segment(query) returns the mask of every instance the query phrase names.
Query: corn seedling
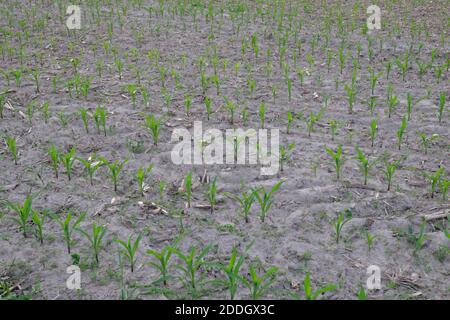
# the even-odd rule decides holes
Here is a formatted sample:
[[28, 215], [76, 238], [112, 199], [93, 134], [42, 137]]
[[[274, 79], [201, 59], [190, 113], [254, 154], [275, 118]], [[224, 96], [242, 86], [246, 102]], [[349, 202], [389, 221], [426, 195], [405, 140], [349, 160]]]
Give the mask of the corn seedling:
[[4, 94], [0, 94], [0, 117], [2, 120], [4, 116], [3, 115], [4, 107], [6, 103], [6, 96]]
[[293, 124], [294, 120], [294, 114], [290, 111], [288, 111], [287, 114], [287, 122], [288, 120], [287, 127], [287, 133], [289, 134]]
[[439, 182], [439, 188], [442, 195], [443, 200], [446, 201], [447, 201], [447, 197], [450, 184], [450, 180], [449, 180], [442, 178], [441, 178]]
[[6, 139], [6, 143], [9, 153], [10, 153], [15, 165], [17, 165], [18, 152], [17, 151], [16, 141], [15, 137], [11, 136], [7, 136]]
[[444, 167], [440, 167], [436, 172], [432, 173], [422, 172], [423, 175], [427, 180], [430, 184], [431, 190], [430, 189], [430, 194], [431, 198], [434, 198], [434, 195], [437, 187], [442, 175], [444, 174]]
[[211, 115], [213, 111], [212, 110], [212, 103], [211, 99], [207, 96], [206, 96], [204, 101], [207, 114], [207, 118], [209, 122]]
[[150, 131], [152, 138], [154, 146], [157, 146], [160, 133], [161, 129], [161, 124], [162, 120], [161, 118], [157, 119], [154, 115], [149, 115], [151, 116], [145, 116], [145, 122], [146, 126]]
[[142, 238], [143, 237], [139, 234], [136, 239], [132, 243], [132, 235], [129, 236], [127, 241], [125, 241], [118, 239], [115, 241], [119, 244], [120, 248], [119, 251], [126, 257], [127, 257], [129, 264], [130, 264], [131, 272], [134, 272], [137, 259], [136, 254], [138, 250], [139, 244]]
[[401, 148], [401, 145], [405, 131], [407, 126], [407, 122], [406, 117], [403, 117], [402, 120], [400, 127], [396, 133], [397, 134], [397, 138], [398, 150], [402, 149]]
[[234, 300], [239, 284], [244, 280], [240, 274], [240, 270], [243, 264], [245, 259], [245, 255], [241, 254], [238, 258], [238, 253], [236, 248], [233, 248], [228, 264], [224, 266], [223, 265], [221, 269], [227, 278], [219, 280], [219, 283], [223, 284], [229, 291], [231, 300]]
[[439, 122], [442, 122], [442, 118], [445, 104], [446, 97], [444, 92], [441, 92], [439, 96], [438, 116]]
[[373, 246], [374, 241], [376, 237], [368, 231], [366, 230], [364, 233], [366, 242], [368, 247], [368, 251], [370, 252]]
[[88, 111], [87, 109], [82, 107], [82, 108], [79, 109], [80, 114], [85, 130], [87, 134], [89, 134], [88, 119]]
[[389, 95], [388, 100], [388, 117], [390, 118], [392, 113], [393, 113], [398, 103], [398, 97], [392, 94], [393, 95]]
[[121, 162], [118, 160], [113, 161], [115, 162], [110, 162], [106, 159], [102, 157], [99, 157], [99, 160], [103, 162], [103, 164], [107, 166], [109, 170], [109, 174], [112, 181], [114, 187], [114, 191], [117, 192], [117, 189], [118, 177], [123, 167], [128, 161], [128, 159], [126, 159]]
[[321, 119], [322, 115], [322, 110], [315, 115], [313, 112], [310, 112], [309, 117], [305, 117], [305, 122], [307, 126], [308, 136], [309, 137], [311, 136], [311, 132], [314, 132], [314, 124]]
[[216, 177], [211, 181], [210, 182], [206, 193], [206, 197], [210, 205], [210, 209], [211, 215], [214, 211], [217, 200], [216, 198], [217, 192], [217, 190]]
[[192, 293], [193, 297], [197, 297], [199, 288], [203, 281], [201, 273], [198, 275], [199, 272], [206, 263], [205, 257], [211, 249], [210, 244], [198, 252], [198, 248], [194, 246], [191, 247], [186, 255], [179, 250], [175, 250], [175, 252], [178, 257], [183, 263], [176, 266], [184, 275], [182, 281], [187, 289]]
[[366, 156], [364, 154], [362, 150], [358, 147], [356, 147], [357, 154], [357, 158], [356, 158], [359, 162], [359, 167], [364, 177], [364, 185], [367, 185], [369, 172], [370, 168], [372, 168], [377, 162], [378, 161], [374, 161], [370, 163]]
[[306, 301], [307, 300], [315, 300], [320, 296], [327, 292], [333, 291], [337, 288], [335, 284], [329, 284], [323, 287], [320, 287], [315, 290], [312, 289], [312, 285], [310, 277], [310, 273], [308, 272], [305, 277], [303, 283], [303, 287]]
[[353, 113], [353, 109], [354, 103], [355, 102], [356, 90], [353, 84], [351, 86], [345, 85], [345, 90], [347, 94], [348, 106], [349, 113], [351, 114]]
[[58, 152], [54, 144], [51, 144], [48, 150], [48, 154], [50, 158], [52, 165], [53, 170], [55, 174], [55, 176], [58, 180], [59, 165], [60, 161], [60, 157]]
[[406, 53], [403, 61], [398, 58], [395, 61], [397, 65], [397, 66], [401, 71], [402, 76], [402, 80], [405, 81], [406, 71], [407, 73], [409, 62], [409, 55], [410, 54]]
[[233, 124], [234, 124], [234, 115], [237, 108], [235, 104], [232, 101], [225, 97], [224, 99], [225, 101], [225, 106], [229, 113], [230, 117], [230, 123]]
[[411, 118], [411, 117], [413, 106], [413, 98], [411, 94], [411, 93], [408, 92], [407, 95], [407, 116], [408, 122]]
[[373, 119], [370, 124], [370, 129], [371, 147], [375, 146], [374, 145], [374, 141], [376, 137], [378, 129], [377, 123], [376, 119]]
[[139, 168], [136, 174], [136, 178], [138, 182], [139, 191], [141, 195], [144, 195], [145, 180], [148, 175], [152, 170], [153, 169], [153, 165], [151, 165], [146, 168], [142, 167], [143, 166], [139, 167]]
[[94, 120], [98, 135], [99, 133], [100, 135], [100, 127], [102, 127], [103, 128], [104, 136], [106, 136], [106, 108], [101, 106], [97, 106], [93, 115]]
[[334, 161], [335, 171], [336, 169], [337, 180], [340, 180], [341, 173], [343, 164], [345, 160], [345, 159], [343, 156], [342, 149], [342, 145], [339, 145], [335, 153], [331, 148], [325, 147], [326, 152], [331, 156]]
[[249, 271], [250, 279], [242, 278], [244, 285], [248, 287], [250, 291], [250, 295], [252, 300], [257, 300], [262, 298], [269, 287], [275, 281], [277, 272], [278, 272], [278, 268], [274, 267], [270, 268], [260, 276], [258, 274], [253, 264], [250, 264]]
[[349, 209], [345, 209], [345, 210], [340, 212], [338, 216], [333, 222], [335, 237], [336, 244], [337, 242], [338, 244], [341, 237], [342, 230], [345, 224], [349, 222], [352, 218], [352, 211]]
[[254, 196], [258, 202], [260, 206], [260, 217], [262, 222], [264, 222], [269, 210], [273, 204], [273, 199], [272, 197], [274, 193], [278, 190], [284, 181], [280, 181], [273, 186], [269, 192], [263, 187], [253, 189]]
[[45, 222], [47, 216], [47, 212], [46, 210], [40, 211], [32, 210], [32, 214], [31, 219], [35, 226], [35, 232], [36, 236], [42, 245], [44, 240], [43, 233], [43, 226]]
[[102, 247], [103, 241], [103, 239], [106, 233], [107, 229], [105, 226], [97, 225], [95, 221], [92, 225], [92, 233], [90, 234], [87, 232], [83, 230], [79, 229], [77, 230], [82, 234], [83, 234], [90, 243], [92, 247], [93, 253], [94, 258], [97, 266], [99, 265], [99, 254]]
[[165, 287], [169, 279], [169, 265], [171, 258], [173, 254], [176, 249], [172, 245], [167, 245], [159, 252], [155, 250], [147, 250], [147, 254], [152, 256], [158, 261], [156, 262], [151, 261], [147, 263], [158, 269], [160, 273], [160, 278], [155, 282], [157, 283], [162, 282]]
[[49, 107], [49, 103], [48, 102], [44, 102], [41, 107], [40, 110], [41, 113], [45, 123], [47, 124], [50, 117]]
[[61, 227], [63, 231], [63, 236], [64, 240], [66, 243], [68, 254], [71, 254], [71, 249], [75, 242], [73, 238], [73, 232], [77, 229], [79, 224], [84, 220], [86, 216], [85, 212], [81, 213], [77, 219], [73, 221], [72, 220], [73, 216], [73, 212], [69, 211], [67, 214], [66, 218], [63, 220], [59, 217], [53, 214], [51, 214], [52, 218], [58, 222], [58, 223]]
[[247, 192], [243, 192], [242, 191], [241, 196], [235, 195], [231, 193], [224, 193], [226, 196], [238, 202], [240, 206], [240, 210], [242, 215], [243, 216], [246, 223], [250, 222], [249, 221], [249, 216], [251, 208], [255, 199], [255, 195], [253, 191], [249, 191]]
[[295, 145], [294, 143], [290, 143], [286, 147], [282, 145], [280, 147], [280, 154], [279, 152], [280, 158], [280, 171], [284, 171], [284, 163], [290, 160], [294, 147], [295, 149]]
[[92, 186], [93, 184], [93, 176], [98, 169], [105, 164], [101, 161], [97, 160], [96, 155], [94, 154], [87, 159], [81, 158], [82, 157], [77, 157], [76, 159], [83, 164], [89, 177], [90, 183]]
[[187, 207], [190, 208], [192, 197], [192, 188], [193, 184], [192, 177], [192, 171], [189, 171], [186, 176], [184, 180], [184, 193], [186, 197], [187, 201]]
[[19, 203], [15, 204], [11, 202], [6, 202], [6, 207], [17, 214], [17, 217], [11, 217], [11, 220], [18, 224], [23, 233], [24, 238], [26, 238], [27, 237], [28, 225], [29, 220], [32, 214], [32, 197], [28, 196], [22, 205]]
[[398, 167], [400, 163], [400, 160], [396, 160], [391, 162], [388, 162], [386, 159], [384, 162], [385, 168], [383, 171], [384, 174], [388, 182], [387, 192], [388, 191], [390, 191], [394, 174]]
[[259, 112], [260, 125], [262, 129], [264, 129], [265, 121], [265, 105], [263, 101], [260, 105]]
[[428, 136], [424, 133], [418, 132], [420, 138], [421, 144], [424, 150], [424, 153], [427, 154], [428, 152], [428, 148], [429, 148], [431, 143], [439, 138], [439, 135], [437, 134], [432, 134], [429, 136]]
[[60, 162], [64, 165], [69, 182], [71, 179], [73, 169], [73, 165], [76, 159], [75, 154], [76, 148], [77, 147], [73, 146], [70, 151], [65, 154], [60, 154], [59, 159], [60, 157]]

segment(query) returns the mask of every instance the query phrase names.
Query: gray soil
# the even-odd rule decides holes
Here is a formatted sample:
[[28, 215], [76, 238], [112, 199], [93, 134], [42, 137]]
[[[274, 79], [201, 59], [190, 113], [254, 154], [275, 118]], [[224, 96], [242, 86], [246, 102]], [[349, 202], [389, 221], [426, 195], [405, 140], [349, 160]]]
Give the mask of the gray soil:
[[[373, 264], [381, 268], [381, 290], [366, 291], [369, 299], [450, 299], [450, 239], [444, 234], [450, 207], [438, 186], [432, 199], [430, 183], [422, 173], [435, 173], [440, 166], [449, 171], [449, 117], [447, 101], [440, 123], [437, 114], [441, 91], [449, 102], [448, 1], [401, 1], [396, 4], [379, 0], [383, 20], [382, 29], [362, 34], [368, 1], [360, 1], [359, 11], [353, 12], [355, 1], [346, 1], [342, 6], [344, 35], [338, 29], [338, 1], [296, 1], [286, 2], [281, 33], [273, 13], [282, 7], [281, 1], [262, 1], [261, 5], [245, 0], [246, 10], [238, 20], [242, 24], [237, 31], [236, 6], [227, 1], [214, 2], [214, 22], [207, 20], [208, 6], [187, 1], [185, 15], [171, 11], [177, 6], [168, 1], [163, 15], [157, 1], [120, 1], [112, 6], [100, 0], [101, 19], [94, 21], [95, 7], [83, 3], [82, 29], [68, 32], [58, 2], [65, 14], [66, 1], [38, 1], [33, 8], [12, 0], [0, 3], [2, 57], [0, 68], [11, 76], [0, 77], [0, 91], [8, 100], [0, 120], [0, 298], [65, 299], [119, 299], [123, 290], [133, 299], [192, 298], [179, 279], [178, 258], [171, 259], [171, 278], [166, 286], [155, 282], [160, 273], [146, 262], [153, 261], [147, 249], [159, 250], [180, 238], [177, 247], [185, 253], [192, 246], [213, 246], [206, 260], [226, 264], [234, 246], [243, 254], [250, 243], [241, 272], [245, 277], [252, 262], [260, 275], [271, 266], [279, 268], [275, 281], [262, 298], [289, 299], [296, 293], [303, 297], [303, 280], [309, 271], [314, 288], [334, 282], [336, 289], [323, 295], [321, 299], [356, 299], [360, 287], [366, 285], [366, 268]], [[194, 121], [202, 121], [205, 128], [260, 128], [258, 113], [261, 102], [266, 104], [266, 127], [280, 129], [281, 145], [296, 144], [291, 156], [277, 176], [260, 176], [260, 166], [240, 165], [194, 166], [173, 164], [171, 134], [176, 127], [191, 127]], [[108, 227], [98, 266], [94, 265], [90, 243], [78, 232], [72, 253], [79, 254], [83, 288], [79, 291], [66, 289], [67, 269], [74, 259], [68, 254], [59, 224], [50, 217], [45, 223], [43, 245], [30, 232], [25, 239], [18, 225], [9, 218], [15, 216], [5, 203], [23, 203], [28, 194], [33, 195], [33, 208], [65, 217], [69, 211], [88, 214], [80, 228], [90, 232], [92, 222]], [[106, 166], [95, 173], [92, 187], [82, 164], [76, 161], [70, 182], [61, 164], [59, 179], [55, 178], [47, 152], [50, 143], [65, 153], [75, 144], [77, 156], [87, 158], [95, 152], [111, 161], [129, 159], [119, 176], [118, 191], [114, 192]], [[244, 220], [237, 202], [225, 196], [224, 192], [239, 193], [261, 186], [268, 189], [283, 179], [282, 187], [274, 194], [274, 203], [263, 223], [259, 217], [260, 207], [255, 201], [247, 224]], [[212, 77], [214, 47], [219, 60], [218, 71], [221, 80], [219, 96], [212, 81], [206, 93], [216, 111], [207, 121], [198, 62], [202, 56], [207, 77]], [[120, 267], [116, 240], [139, 234], [143, 236], [138, 252], [136, 272], [131, 273], [127, 262]], [[78, 110], [85, 106], [92, 114], [99, 104], [107, 108], [107, 135], [98, 134], [91, 118], [87, 135]], [[66, 83], [76, 75], [69, 59], [80, 58], [77, 73], [92, 79], [88, 97], [69, 92]], [[197, 206], [208, 204], [205, 194], [207, 185], [197, 182], [206, 170], [209, 179], [217, 178], [219, 204], [214, 212]], [[293, 20], [284, 60], [293, 83], [290, 101], [276, 40], [288, 30], [290, 13]], [[354, 147], [359, 146], [370, 160], [381, 159], [370, 170], [368, 185], [364, 185]], [[179, 189], [188, 171], [194, 172], [195, 184], [191, 208], [187, 208]], [[167, 111], [158, 68], [149, 62], [148, 50], [159, 51], [159, 64], [168, 70], [165, 88], [170, 97]], [[359, 63], [356, 82], [357, 92], [353, 113], [349, 114], [345, 85], [350, 85], [355, 57]], [[164, 118], [157, 147], [145, 125], [143, 114]], [[399, 151], [396, 133], [407, 110], [406, 93], [413, 95], [413, 110]], [[368, 67], [382, 73], [375, 88], [378, 103], [372, 116], [366, 102], [371, 95]], [[335, 149], [341, 144], [346, 161], [339, 181], [326, 147]], [[213, 282], [205, 282], [200, 298], [230, 298], [227, 290]], [[344, 226], [339, 244], [335, 240], [333, 221], [345, 209], [350, 209], [354, 217]], [[140, 73], [140, 85], [149, 91], [150, 102], [146, 105], [139, 89], [135, 108], [125, 86], [138, 82], [136, 71]], [[148, 187], [143, 197], [138, 191], [135, 174], [139, 166], [155, 165], [146, 181]], [[402, 161], [394, 175], [391, 190], [387, 191], [383, 159]], [[389, 118], [386, 97], [389, 82], [400, 101]], [[17, 138], [18, 164], [14, 164], [4, 141], [8, 135]], [[404, 82], [395, 60], [410, 50], [410, 61]], [[198, 270], [208, 281], [225, 276], [215, 265]], [[417, 250], [415, 240], [426, 215], [441, 215], [426, 222], [424, 244]], [[321, 110], [323, 114], [309, 137], [304, 118]], [[439, 135], [425, 154], [418, 132]], [[230, 124], [224, 96], [238, 105], [234, 124]], [[338, 52], [343, 37], [347, 59], [341, 75], [339, 68]], [[378, 132], [372, 148], [368, 129], [372, 118], [378, 121]], [[286, 130], [288, 111], [301, 114], [288, 134]], [[24, 68], [22, 83], [18, 87], [10, 71]], [[260, 52], [256, 60], [251, 47], [251, 36], [256, 33]], [[40, 93], [29, 72], [36, 67], [40, 72]], [[48, 101], [51, 114], [47, 124], [39, 107]], [[432, 64], [421, 78], [416, 60]], [[240, 284], [236, 298], [249, 298], [249, 290]], [[192, 96], [191, 112], [187, 115], [184, 108], [185, 94]], [[123, 74], [120, 80], [113, 56], [124, 62]], [[35, 113], [30, 124], [26, 107], [34, 100]], [[365, 232], [375, 235], [372, 250], [368, 249]], [[339, 122], [333, 141], [328, 120]], [[328, 44], [324, 29], [327, 15], [331, 18]], [[302, 86], [295, 69], [307, 69]], [[328, 71], [326, 50], [330, 49], [334, 55]], [[254, 93], [249, 93], [248, 77], [256, 81]], [[18, 34], [22, 34], [23, 60], [21, 64]], [[240, 115], [244, 107], [250, 112], [246, 124]], [[390, 59], [393, 67], [387, 79], [385, 65]], [[437, 82], [435, 70], [444, 65], [441, 78]], [[369, 60], [368, 39], [372, 39], [373, 56]], [[100, 77], [96, 66], [102, 61], [105, 67]], [[249, 45], [243, 55], [241, 50], [243, 37]], [[111, 40], [107, 32], [110, 21], [114, 24]], [[308, 53], [315, 59], [311, 67], [306, 59]], [[56, 93], [51, 83], [54, 77], [58, 77]], [[274, 100], [271, 87], [279, 88]], [[152, 210], [152, 203], [165, 210]], [[151, 14], [144, 8], [151, 6], [155, 9]], [[411, 19], [416, 24], [412, 35]], [[61, 116], [69, 122], [62, 126]], [[449, 179], [446, 171], [440, 179]], [[241, 63], [236, 75], [235, 64]], [[161, 183], [167, 187], [160, 193]]]

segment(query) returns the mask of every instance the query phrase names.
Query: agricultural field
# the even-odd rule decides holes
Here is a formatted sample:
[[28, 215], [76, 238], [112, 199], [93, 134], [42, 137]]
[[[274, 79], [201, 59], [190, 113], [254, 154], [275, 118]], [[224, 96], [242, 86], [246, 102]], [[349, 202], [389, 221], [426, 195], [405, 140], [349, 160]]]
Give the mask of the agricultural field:
[[[450, 163], [449, 124], [450, 75], [449, 0], [346, 1], [334, 0], [240, 0], [220, 1], [198, 0], [1, 0], [0, 13], [0, 299], [413, 299], [450, 299], [450, 205], [448, 197]], [[214, 140], [194, 132], [200, 122], [203, 133], [212, 128], [224, 133], [223, 143], [232, 156], [213, 149], [224, 160], [211, 164], [204, 161], [176, 163], [173, 151], [181, 144], [175, 132], [191, 132], [192, 138], [183, 139], [203, 156]], [[224, 136], [230, 128], [259, 132], [256, 157], [263, 160], [265, 150], [275, 172], [262, 174], [267, 163], [235, 162], [252, 137], [237, 134]], [[268, 150], [261, 145], [261, 134], [274, 132]], [[371, 4], [381, 9], [367, 13]]]

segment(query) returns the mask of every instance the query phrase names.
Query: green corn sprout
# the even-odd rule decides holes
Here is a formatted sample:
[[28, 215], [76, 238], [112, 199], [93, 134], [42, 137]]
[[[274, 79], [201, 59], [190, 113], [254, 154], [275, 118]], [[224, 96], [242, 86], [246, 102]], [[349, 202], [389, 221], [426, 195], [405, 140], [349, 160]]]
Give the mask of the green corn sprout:
[[443, 178], [442, 177], [439, 181], [439, 188], [442, 195], [442, 197], [444, 201], [447, 201], [447, 197], [450, 184], [450, 180], [447, 180]]
[[280, 171], [284, 171], [284, 163], [290, 160], [294, 147], [295, 149], [295, 145], [294, 143], [290, 143], [286, 147], [282, 145], [280, 147], [280, 157], [279, 155], [280, 162], [279, 160], [280, 166]]
[[11, 220], [18, 224], [23, 233], [24, 238], [26, 238], [27, 237], [28, 225], [29, 220], [32, 213], [32, 197], [28, 196], [22, 205], [18, 203], [16, 204], [13, 203], [8, 201], [6, 203], [6, 207], [17, 214], [18, 217], [11, 217]]
[[52, 167], [55, 174], [55, 176], [58, 180], [59, 165], [60, 161], [60, 157], [58, 152], [54, 144], [51, 144], [48, 150], [48, 154], [52, 163]]
[[376, 108], [376, 102], [378, 98], [379, 97], [373, 96], [371, 96], [368, 101], [368, 105], [372, 116], [373, 116], [375, 108]]
[[287, 80], [288, 96], [289, 101], [291, 101], [292, 91], [292, 79], [288, 78]]
[[374, 145], [374, 141], [376, 137], [378, 129], [377, 123], [376, 119], [373, 119], [370, 124], [370, 131], [371, 143], [371, 147], [375, 146]]
[[192, 100], [191, 96], [187, 94], [186, 96], [185, 94], [184, 107], [185, 105], [186, 114], [189, 115], [190, 113], [191, 106], [192, 104]]
[[105, 164], [101, 161], [97, 160], [96, 155], [95, 153], [92, 155], [87, 159], [81, 158], [82, 157], [77, 157], [76, 159], [83, 164], [88, 174], [90, 180], [90, 184], [93, 185], [93, 176], [98, 169]]
[[411, 118], [411, 116], [413, 108], [413, 96], [408, 91], [407, 96], [407, 110], [408, 122]]
[[439, 95], [439, 99], [438, 116], [439, 122], [442, 122], [442, 118], [445, 104], [446, 97], [444, 92], [441, 92]]
[[394, 95], [390, 95], [388, 98], [388, 117], [390, 118], [398, 103], [398, 97]]
[[153, 168], [153, 164], [152, 164], [146, 168], [142, 167], [143, 166], [139, 167], [139, 168], [136, 174], [136, 178], [138, 182], [139, 192], [142, 194], [140, 195], [144, 195], [144, 192], [145, 180], [148, 175], [152, 170]]
[[435, 191], [439, 181], [440, 181], [441, 177], [444, 173], [444, 167], [440, 167], [436, 172], [432, 173], [422, 172], [423, 176], [428, 180], [430, 184], [431, 190], [430, 194], [431, 198], [434, 198]]
[[400, 160], [396, 160], [391, 162], [388, 162], [386, 159], [384, 162], [385, 168], [383, 171], [384, 174], [388, 182], [387, 192], [388, 191], [390, 191], [393, 177], [395, 172], [397, 169], [400, 163]]
[[28, 104], [27, 103], [26, 112], [29, 122], [29, 124], [32, 125], [32, 121], [34, 116], [35, 108], [35, 101], [33, 101]]
[[403, 138], [407, 125], [407, 121], [406, 117], [403, 117], [402, 120], [401, 125], [397, 132], [396, 131], [397, 137], [398, 148], [399, 150], [401, 149], [401, 145]]
[[103, 128], [104, 136], [106, 136], [106, 108], [101, 106], [97, 106], [93, 115], [94, 120], [97, 130], [98, 134], [100, 134], [100, 126]]
[[439, 135], [437, 134], [433, 134], [429, 136], [428, 136], [424, 133], [418, 132], [419, 136], [421, 140], [421, 144], [424, 150], [425, 154], [427, 154], [429, 148], [431, 143], [439, 138]]
[[80, 114], [85, 130], [87, 134], [89, 134], [88, 119], [88, 110], [85, 108], [81, 107], [79, 110]]
[[311, 132], [315, 131], [314, 130], [314, 124], [321, 119], [322, 115], [322, 110], [315, 115], [313, 112], [310, 112], [309, 117], [305, 117], [305, 122], [307, 126], [308, 136], [309, 137], [311, 136]]
[[370, 163], [369, 161], [364, 154], [362, 150], [358, 147], [356, 147], [357, 154], [357, 158], [356, 158], [359, 162], [359, 167], [364, 177], [364, 185], [367, 185], [369, 172], [370, 168], [372, 168], [377, 162], [378, 161], [374, 161]]
[[249, 271], [250, 279], [242, 278], [244, 285], [249, 288], [250, 292], [251, 299], [256, 300], [261, 299], [270, 286], [275, 281], [277, 272], [278, 272], [278, 268], [274, 267], [270, 268], [260, 276], [258, 274], [253, 264], [250, 264]]
[[43, 103], [40, 109], [41, 112], [44, 119], [44, 122], [47, 124], [50, 117], [49, 107], [49, 103], [48, 102], [44, 102], [46, 103]]
[[152, 136], [153, 142], [154, 145], [157, 146], [160, 133], [161, 129], [161, 124], [162, 120], [161, 118], [157, 119], [154, 115], [149, 115], [151, 116], [145, 116], [145, 123], [147, 128], [149, 129]]
[[92, 225], [92, 233], [90, 234], [87, 232], [83, 230], [79, 229], [77, 230], [82, 234], [83, 234], [90, 243], [92, 247], [94, 257], [97, 267], [99, 264], [99, 254], [102, 247], [103, 241], [103, 239], [105, 235], [107, 230], [106, 226], [97, 225], [95, 221]]
[[386, 79], [389, 79], [390, 72], [392, 68], [392, 64], [391, 60], [388, 60], [385, 65], [386, 71]]
[[204, 101], [207, 114], [207, 118], [209, 122], [211, 115], [213, 111], [212, 110], [212, 103], [211, 99], [207, 96], [206, 96]]
[[303, 283], [305, 298], [307, 300], [315, 300], [320, 296], [327, 292], [333, 291], [337, 288], [335, 284], [329, 284], [323, 287], [320, 287], [315, 290], [312, 289], [312, 285], [310, 277], [310, 273], [308, 272], [305, 277]]
[[40, 212], [35, 210], [32, 210], [32, 214], [31, 219], [35, 226], [35, 232], [36, 236], [42, 245], [44, 240], [43, 233], [43, 226], [45, 222], [47, 216], [47, 212], [48, 211], [44, 210]]
[[178, 264], [176, 267], [183, 273], [184, 277], [183, 281], [186, 288], [196, 297], [198, 292], [199, 288], [203, 281], [202, 276], [200, 272], [202, 267], [206, 264], [205, 257], [211, 249], [210, 244], [198, 252], [197, 246], [191, 246], [187, 254], [182, 253], [180, 250], [175, 250], [175, 252], [178, 257], [182, 262], [182, 264]]
[[336, 169], [337, 180], [340, 180], [341, 173], [343, 164], [345, 160], [345, 159], [343, 156], [342, 149], [342, 145], [339, 145], [335, 153], [331, 148], [325, 147], [326, 152], [331, 156], [334, 161], [335, 171]]
[[64, 165], [69, 182], [71, 179], [73, 169], [73, 165], [76, 159], [74, 156], [75, 154], [76, 148], [77, 147], [73, 146], [70, 151], [65, 154], [60, 154], [59, 159], [60, 157], [60, 162]]
[[267, 215], [270, 209], [274, 202], [272, 197], [274, 193], [278, 190], [284, 181], [280, 181], [273, 186], [269, 192], [263, 187], [253, 189], [254, 196], [258, 202], [260, 206], [260, 217], [262, 222], [264, 222]]
[[245, 260], [245, 255], [241, 254], [238, 258], [238, 253], [236, 248], [233, 248], [228, 264], [221, 268], [226, 277], [225, 279], [219, 280], [229, 291], [231, 300], [234, 300], [239, 285], [242, 281], [243, 278], [240, 274], [240, 270]]
[[236, 106], [232, 101], [225, 97], [225, 105], [230, 115], [230, 123], [233, 124], [234, 124], [234, 115], [237, 108]]
[[357, 299], [360, 301], [367, 300], [367, 295], [365, 291], [363, 286], [361, 285], [357, 295]]
[[368, 231], [366, 230], [364, 234], [365, 236], [366, 242], [368, 247], [368, 251], [370, 252], [373, 246], [374, 241], [376, 237]]
[[353, 112], [353, 106], [355, 101], [356, 91], [356, 90], [353, 84], [351, 86], [345, 85], [345, 90], [347, 94], [347, 97], [349, 109], [349, 113], [352, 114]]
[[52, 218], [60, 225], [63, 231], [63, 236], [64, 240], [66, 243], [68, 254], [71, 254], [71, 249], [75, 242], [73, 238], [73, 232], [77, 229], [79, 224], [84, 220], [86, 216], [85, 212], [81, 213], [77, 219], [73, 221], [72, 220], [74, 214], [71, 210], [67, 214], [66, 218], [63, 221], [59, 216], [52, 214], [51, 213]]
[[131, 272], [134, 272], [137, 259], [136, 254], [138, 250], [139, 244], [143, 236], [139, 234], [132, 244], [132, 235], [129, 236], [127, 241], [125, 241], [118, 239], [115, 241], [119, 244], [120, 248], [119, 251], [124, 255], [126, 256], [130, 264]]
[[224, 193], [226, 196], [238, 202], [240, 206], [242, 216], [243, 216], [246, 223], [250, 222], [249, 221], [249, 216], [251, 208], [255, 199], [255, 193], [251, 191], [247, 192], [242, 192], [240, 197], [231, 193]]
[[9, 153], [10, 153], [15, 165], [17, 165], [18, 152], [17, 149], [16, 145], [16, 141], [15, 137], [11, 136], [7, 136], [6, 138], [6, 142]]
[[260, 125], [262, 129], [264, 129], [265, 121], [265, 105], [263, 101], [260, 105], [259, 112]]
[[169, 279], [169, 266], [172, 255], [176, 249], [172, 245], [167, 245], [159, 252], [155, 250], [147, 250], [147, 254], [151, 255], [156, 259], [158, 263], [151, 261], [147, 263], [158, 269], [160, 273], [160, 278], [156, 281], [157, 283], [162, 281], [164, 286], [166, 286]]
[[409, 57], [408, 53], [406, 53], [403, 61], [400, 60], [400, 58], [397, 58], [396, 61], [395, 61], [398, 67], [401, 71], [402, 76], [402, 80], [405, 81], [406, 71], [407, 73], [409, 61]]
[[4, 94], [0, 94], [0, 118], [3, 119], [4, 117], [3, 115], [4, 107], [6, 103], [6, 96]]
[[335, 235], [335, 239], [336, 243], [340, 243], [339, 242], [344, 225], [349, 222], [352, 218], [352, 211], [349, 209], [344, 209], [346, 210], [340, 212], [338, 216], [333, 222], [334, 229]]
[[190, 208], [192, 196], [192, 187], [193, 183], [192, 178], [192, 173], [193, 172], [189, 171], [186, 176], [184, 180], [184, 191], [187, 201], [187, 207]]
[[287, 122], [288, 120], [287, 127], [287, 133], [289, 134], [294, 121], [294, 116], [292, 112], [290, 111], [288, 111], [287, 114]]
[[329, 124], [330, 128], [331, 135], [332, 139], [333, 142], [335, 139], [336, 134], [339, 123], [339, 122], [333, 119], [330, 119], [326, 122]]
[[210, 207], [211, 215], [214, 211], [217, 200], [216, 198], [217, 196], [217, 191], [216, 176], [211, 182], [210, 180], [206, 194], [206, 198], [207, 198], [210, 205]]
[[126, 88], [128, 93], [130, 96], [132, 100], [132, 105], [135, 110], [136, 107], [136, 102], [137, 98], [138, 86], [135, 84], [128, 84]]
[[102, 157], [99, 157], [99, 160], [103, 162], [103, 164], [107, 166], [109, 170], [110, 177], [113, 183], [115, 193], [117, 190], [118, 177], [123, 167], [128, 161], [128, 159], [126, 159], [121, 162], [118, 161], [120, 160], [115, 160], [114, 162], [110, 162], [106, 159]]

